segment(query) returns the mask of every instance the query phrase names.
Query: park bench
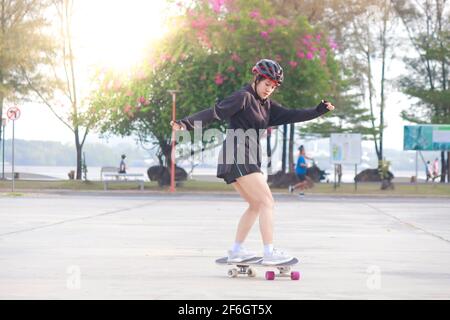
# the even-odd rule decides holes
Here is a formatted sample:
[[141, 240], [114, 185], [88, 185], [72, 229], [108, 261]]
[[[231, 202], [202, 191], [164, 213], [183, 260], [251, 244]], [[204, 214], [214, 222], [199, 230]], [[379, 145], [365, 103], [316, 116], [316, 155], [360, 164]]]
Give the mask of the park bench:
[[107, 189], [109, 184], [116, 183], [126, 183], [135, 182], [139, 184], [140, 190], [144, 190], [144, 174], [136, 173], [118, 173], [118, 168], [110, 167], [102, 167], [101, 172], [101, 179], [103, 182], [105, 192]]

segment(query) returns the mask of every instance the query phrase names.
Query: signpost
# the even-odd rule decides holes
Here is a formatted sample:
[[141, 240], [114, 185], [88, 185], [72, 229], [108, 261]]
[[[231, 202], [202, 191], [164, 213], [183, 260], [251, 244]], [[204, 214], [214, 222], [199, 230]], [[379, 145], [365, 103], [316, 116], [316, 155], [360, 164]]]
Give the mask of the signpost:
[[[175, 192], [175, 144], [176, 136], [175, 131], [176, 130], [172, 129], [172, 140], [171, 161], [171, 179], [170, 192]], [[168, 90], [168, 91], [172, 96], [172, 103], [173, 101], [172, 108], [172, 120], [176, 122], [176, 93], [180, 91], [177, 90]]]
[[20, 118], [21, 113], [19, 108], [15, 107], [12, 107], [7, 110], [7, 116], [13, 123], [12, 145], [12, 192], [14, 192], [15, 188], [15, 182], [14, 163], [14, 145], [15, 137], [14, 139], [15, 129], [15, 121]]
[[418, 175], [418, 152], [424, 162], [421, 151], [450, 151], [450, 125], [446, 124], [442, 124], [440, 125], [412, 125], [404, 126], [404, 150], [412, 150], [416, 151], [416, 185], [417, 187]]
[[[331, 163], [335, 165], [335, 189], [336, 187], [336, 164], [348, 164], [355, 165], [355, 177], [357, 173], [357, 165], [361, 163], [361, 158], [362, 154], [361, 147], [361, 134], [347, 134], [331, 134], [330, 139], [330, 145]], [[357, 183], [355, 178], [355, 190], [357, 189]]]
[[5, 152], [5, 129], [7, 121], [7, 119], [6, 118], [2, 118], [2, 135], [3, 133], [2, 142], [2, 180], [4, 180], [5, 179], [4, 174], [4, 168], [5, 154], [4, 150]]

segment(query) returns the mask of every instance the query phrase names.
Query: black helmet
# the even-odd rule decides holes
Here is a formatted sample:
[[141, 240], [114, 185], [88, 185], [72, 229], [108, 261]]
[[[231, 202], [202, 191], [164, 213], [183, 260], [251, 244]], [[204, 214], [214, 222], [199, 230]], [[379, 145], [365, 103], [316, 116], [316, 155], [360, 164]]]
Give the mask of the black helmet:
[[283, 70], [281, 66], [276, 62], [272, 60], [268, 59], [263, 59], [258, 61], [252, 69], [252, 73], [257, 74], [259, 74], [266, 78], [271, 80], [277, 83], [278, 86], [282, 84], [284, 76], [283, 75]]

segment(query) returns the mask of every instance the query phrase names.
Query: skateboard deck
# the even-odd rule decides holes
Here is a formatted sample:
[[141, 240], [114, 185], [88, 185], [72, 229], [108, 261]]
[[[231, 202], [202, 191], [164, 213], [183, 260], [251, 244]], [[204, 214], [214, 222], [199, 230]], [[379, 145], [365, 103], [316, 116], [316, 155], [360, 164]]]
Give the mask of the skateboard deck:
[[228, 262], [228, 257], [223, 257], [216, 260], [216, 264], [223, 265], [233, 266], [235, 267], [228, 270], [228, 277], [233, 278], [237, 277], [239, 275], [246, 275], [250, 277], [256, 277], [256, 268], [262, 267], [265, 268], [278, 269], [278, 275], [273, 271], [266, 271], [265, 276], [266, 280], [273, 280], [277, 277], [289, 277], [293, 280], [300, 280], [300, 273], [297, 271], [291, 271], [291, 267], [299, 263], [299, 259], [295, 258], [285, 263], [274, 265], [262, 265], [262, 257], [257, 257], [241, 262]]

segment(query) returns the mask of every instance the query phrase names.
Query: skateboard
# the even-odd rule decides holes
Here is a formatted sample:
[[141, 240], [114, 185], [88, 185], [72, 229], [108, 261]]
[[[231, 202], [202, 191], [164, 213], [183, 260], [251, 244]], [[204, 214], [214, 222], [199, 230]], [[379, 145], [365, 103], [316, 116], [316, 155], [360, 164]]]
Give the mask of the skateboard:
[[261, 257], [257, 257], [241, 262], [228, 263], [228, 257], [223, 257], [216, 260], [216, 264], [223, 265], [233, 266], [235, 267], [228, 270], [228, 277], [233, 278], [237, 277], [239, 275], [246, 275], [249, 277], [256, 277], [256, 268], [261, 267], [274, 269], [274, 268], [278, 269], [278, 274], [272, 270], [265, 272], [265, 280], [273, 280], [277, 277], [289, 277], [293, 280], [300, 280], [300, 272], [296, 271], [291, 271], [291, 267], [297, 264], [299, 261], [296, 257], [285, 263], [274, 265], [264, 265], [261, 263], [263, 258]]

